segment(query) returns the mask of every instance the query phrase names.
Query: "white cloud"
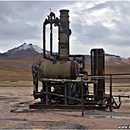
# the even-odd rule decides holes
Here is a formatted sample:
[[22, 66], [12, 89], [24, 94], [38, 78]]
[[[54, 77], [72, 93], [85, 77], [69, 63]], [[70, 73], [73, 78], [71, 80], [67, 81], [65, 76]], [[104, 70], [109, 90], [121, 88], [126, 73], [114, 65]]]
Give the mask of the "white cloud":
[[[1, 51], [5, 50], [10, 49], [16, 45], [24, 42], [36, 44], [42, 47], [42, 24], [45, 19], [49, 13], [49, 7], [55, 13], [58, 18], [59, 16], [59, 9], [69, 9], [70, 21], [70, 27], [72, 31], [72, 35], [70, 37], [70, 44], [71, 48], [70, 52], [75, 53], [82, 53], [89, 54], [91, 48], [99, 47], [103, 47], [109, 52], [114, 54], [118, 54], [122, 56], [128, 57], [130, 56], [128, 52], [129, 45], [130, 41], [130, 28], [129, 30], [130, 22], [130, 1], [106, 1], [100, 0], [102, 1], [75, 1], [71, 2], [67, 1], [56, 2], [48, 1], [50, 2], [45, 1], [39, 2], [34, 1], [18, 2], [20, 1], [14, 2], [0, 2], [0, 41]], [[55, 30], [54, 33], [54, 51], [57, 51], [58, 37]], [[48, 40], [49, 42], [49, 37], [47, 36]], [[49, 50], [49, 45], [48, 48]]]
[[[103, 47], [107, 48], [107, 52], [109, 49], [113, 50], [113, 54], [116, 53], [123, 56], [128, 57], [129, 55], [127, 47], [129, 48], [130, 38], [129, 39], [130, 31], [129, 27], [130, 25], [130, 5], [128, 1], [122, 2], [115, 2], [109, 1], [107, 2], [102, 2], [98, 3], [94, 2], [82, 2], [81, 4], [75, 3], [72, 7], [70, 4], [69, 9], [73, 10], [74, 7], [76, 10], [72, 11], [71, 22], [72, 26], [72, 32], [75, 31], [73, 36], [71, 37], [77, 37], [78, 41], [80, 41], [79, 45], [80, 47], [82, 46], [84, 51], [85, 45], [83, 48], [83, 43], [87, 46], [98, 47]], [[88, 3], [91, 3], [91, 6], [86, 6], [90, 4]], [[73, 39], [72, 42], [76, 42]], [[113, 47], [117, 49], [112, 49]], [[78, 8], [81, 7], [82, 5], [82, 8]]]

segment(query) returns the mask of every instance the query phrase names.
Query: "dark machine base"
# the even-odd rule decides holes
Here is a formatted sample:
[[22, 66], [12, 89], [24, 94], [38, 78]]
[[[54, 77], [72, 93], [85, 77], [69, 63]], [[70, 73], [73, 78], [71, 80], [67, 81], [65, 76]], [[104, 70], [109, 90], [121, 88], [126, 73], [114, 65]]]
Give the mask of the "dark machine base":
[[[82, 110], [82, 105], [47, 105], [41, 102], [36, 102], [38, 103], [31, 104], [29, 105], [29, 109], [69, 109]], [[84, 105], [83, 109], [86, 110], [100, 110], [105, 111], [106, 109], [106, 105], [101, 106], [91, 105]]]

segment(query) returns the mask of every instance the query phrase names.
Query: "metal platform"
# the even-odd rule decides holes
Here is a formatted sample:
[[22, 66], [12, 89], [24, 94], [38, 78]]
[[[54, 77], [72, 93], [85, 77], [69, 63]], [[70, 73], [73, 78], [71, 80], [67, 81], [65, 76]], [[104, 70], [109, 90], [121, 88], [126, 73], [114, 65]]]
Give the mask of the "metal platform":
[[[38, 103], [31, 104], [29, 105], [29, 109], [74, 109], [77, 110], [75, 109], [80, 110], [82, 109], [82, 105], [58, 105], [60, 104], [54, 105], [47, 105], [41, 102], [36, 102]], [[106, 105], [101, 106], [95, 105], [84, 105], [83, 108], [85, 110], [100, 110], [105, 111], [106, 109]]]

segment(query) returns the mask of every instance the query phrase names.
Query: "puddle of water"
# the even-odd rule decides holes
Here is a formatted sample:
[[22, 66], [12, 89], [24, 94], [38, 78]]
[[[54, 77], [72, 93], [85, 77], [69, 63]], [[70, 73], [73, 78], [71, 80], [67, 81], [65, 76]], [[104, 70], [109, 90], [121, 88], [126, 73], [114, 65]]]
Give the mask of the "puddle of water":
[[118, 116], [111, 116], [99, 115], [91, 115], [87, 117], [94, 118], [108, 118], [121, 119], [130, 119], [130, 117]]
[[106, 118], [110, 118], [121, 119], [130, 119], [130, 117], [118, 116], [106, 116]]

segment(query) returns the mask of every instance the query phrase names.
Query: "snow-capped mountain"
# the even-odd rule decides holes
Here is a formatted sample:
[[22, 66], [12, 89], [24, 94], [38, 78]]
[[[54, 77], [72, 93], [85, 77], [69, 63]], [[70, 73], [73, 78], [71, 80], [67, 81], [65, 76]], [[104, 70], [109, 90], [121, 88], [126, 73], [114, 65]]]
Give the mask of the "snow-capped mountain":
[[43, 56], [42, 57], [43, 52], [42, 48], [39, 47], [39, 46], [31, 44], [27, 44], [25, 43], [21, 45], [12, 49], [11, 49], [8, 51], [2, 54], [0, 54], [0, 58], [5, 59], [17, 59], [32, 58], [42, 58]]
[[[27, 44], [25, 43], [21, 45], [12, 49], [11, 49], [8, 51], [4, 53], [0, 53], [0, 58], [3, 59], [18, 59], [33, 58], [42, 58], [43, 56], [43, 52], [42, 48], [39, 47], [39, 46], [31, 44]], [[130, 64], [130, 58], [124, 58], [117, 55], [109, 54], [106, 53], [105, 56], [105, 64]], [[84, 55], [85, 57], [85, 62], [87, 63], [91, 63], [91, 56], [89, 55]], [[50, 53], [50, 52], [46, 50], [46, 55], [48, 55], [49, 57]]]
[[42, 47], [41, 49], [39, 46], [31, 44], [27, 44], [25, 43], [23, 44], [18, 47], [16, 47], [8, 51], [7, 54], [12, 54], [22, 50], [33, 50], [39, 53], [43, 53]]

